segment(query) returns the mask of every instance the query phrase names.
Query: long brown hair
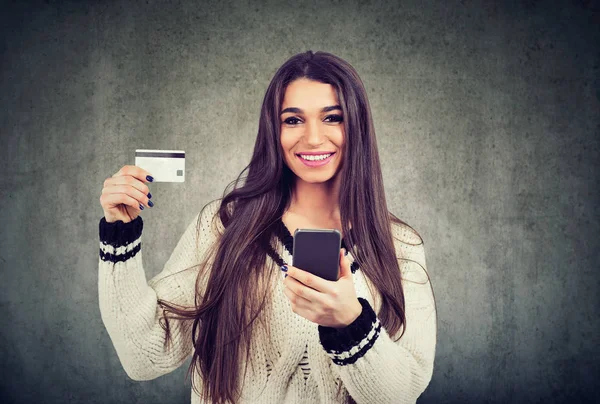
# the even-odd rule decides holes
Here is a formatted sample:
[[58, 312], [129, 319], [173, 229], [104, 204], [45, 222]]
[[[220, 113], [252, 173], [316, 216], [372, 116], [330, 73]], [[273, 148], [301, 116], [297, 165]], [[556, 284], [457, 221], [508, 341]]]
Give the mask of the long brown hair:
[[[364, 274], [380, 294], [381, 306], [378, 316], [383, 326], [392, 337], [403, 327], [401, 338], [406, 328], [405, 303], [400, 270], [392, 236], [391, 221], [412, 228], [388, 211], [384, 191], [380, 164], [371, 112], [363, 83], [352, 66], [340, 58], [329, 53], [307, 51], [290, 58], [278, 69], [268, 87], [262, 103], [258, 132], [251, 161], [234, 181], [225, 189], [217, 215], [223, 227], [217, 241], [200, 267], [196, 288], [195, 307], [191, 310], [180, 308], [159, 299], [165, 315], [167, 338], [169, 342], [169, 329], [166, 310], [179, 315], [178, 319], [193, 319], [192, 339], [194, 352], [187, 376], [198, 366], [203, 383], [202, 396], [214, 403], [233, 403], [240, 399], [241, 363], [245, 362], [247, 370], [253, 326], [261, 323], [261, 312], [268, 309], [271, 295], [270, 282], [277, 270], [266, 265], [277, 223], [290, 204], [294, 175], [285, 163], [280, 140], [280, 112], [287, 85], [300, 77], [333, 85], [343, 111], [345, 135], [344, 160], [342, 165], [339, 204], [344, 238]], [[203, 275], [207, 276], [206, 287], [202, 288], [198, 282]]]

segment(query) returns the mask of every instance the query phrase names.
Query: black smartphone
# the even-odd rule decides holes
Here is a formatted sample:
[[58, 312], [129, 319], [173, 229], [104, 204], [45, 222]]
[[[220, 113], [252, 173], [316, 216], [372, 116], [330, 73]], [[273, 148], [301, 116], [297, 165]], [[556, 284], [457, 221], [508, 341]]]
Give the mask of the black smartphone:
[[339, 255], [341, 247], [341, 235], [339, 231], [335, 229], [297, 229], [294, 234], [293, 241], [293, 258], [292, 265], [330, 281], [337, 281], [339, 277]]

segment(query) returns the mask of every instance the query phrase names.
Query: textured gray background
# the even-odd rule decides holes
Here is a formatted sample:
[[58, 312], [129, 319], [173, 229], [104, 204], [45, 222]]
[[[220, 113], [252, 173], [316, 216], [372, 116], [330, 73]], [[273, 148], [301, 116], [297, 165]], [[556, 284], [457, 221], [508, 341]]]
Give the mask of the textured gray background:
[[255, 139], [262, 96], [275, 71], [288, 57], [308, 49], [329, 51], [351, 62], [365, 83], [373, 113], [390, 209], [422, 233], [439, 311], [439, 332], [434, 377], [419, 403], [591, 402], [598, 394], [599, 244], [600, 21], [596, 1], [549, 2], [427, 1], [393, 2], [254, 3], [208, 2], [5, 2], [1, 10], [0, 125], [0, 217], [1, 393], [6, 402], [139, 403], [189, 402], [190, 386], [183, 381], [187, 363], [177, 371], [150, 382], [134, 382], [126, 376], [101, 321], [97, 298], [98, 223], [103, 214], [99, 202], [103, 181], [125, 164], [133, 164], [135, 148], [184, 149], [187, 155], [185, 184], [149, 184], [157, 206], [144, 212], [144, 263], [148, 279], [161, 270], [184, 229], [205, 202], [217, 197], [248, 162]]

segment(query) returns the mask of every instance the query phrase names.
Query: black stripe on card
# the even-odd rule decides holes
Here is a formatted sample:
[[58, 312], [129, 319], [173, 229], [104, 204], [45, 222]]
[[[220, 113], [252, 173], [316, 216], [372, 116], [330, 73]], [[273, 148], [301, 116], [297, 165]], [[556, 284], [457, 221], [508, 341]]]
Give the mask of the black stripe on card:
[[140, 152], [136, 151], [135, 156], [136, 157], [154, 157], [173, 158], [185, 158], [185, 153], [160, 152]]

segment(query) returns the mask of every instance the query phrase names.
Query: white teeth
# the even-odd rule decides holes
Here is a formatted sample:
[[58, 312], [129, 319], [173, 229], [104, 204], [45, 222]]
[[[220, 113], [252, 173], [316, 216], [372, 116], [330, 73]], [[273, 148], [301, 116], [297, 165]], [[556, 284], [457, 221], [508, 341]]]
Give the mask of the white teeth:
[[300, 155], [301, 157], [302, 158], [306, 160], [313, 161], [323, 160], [327, 158], [333, 154], [331, 152], [330, 154], [318, 155]]

